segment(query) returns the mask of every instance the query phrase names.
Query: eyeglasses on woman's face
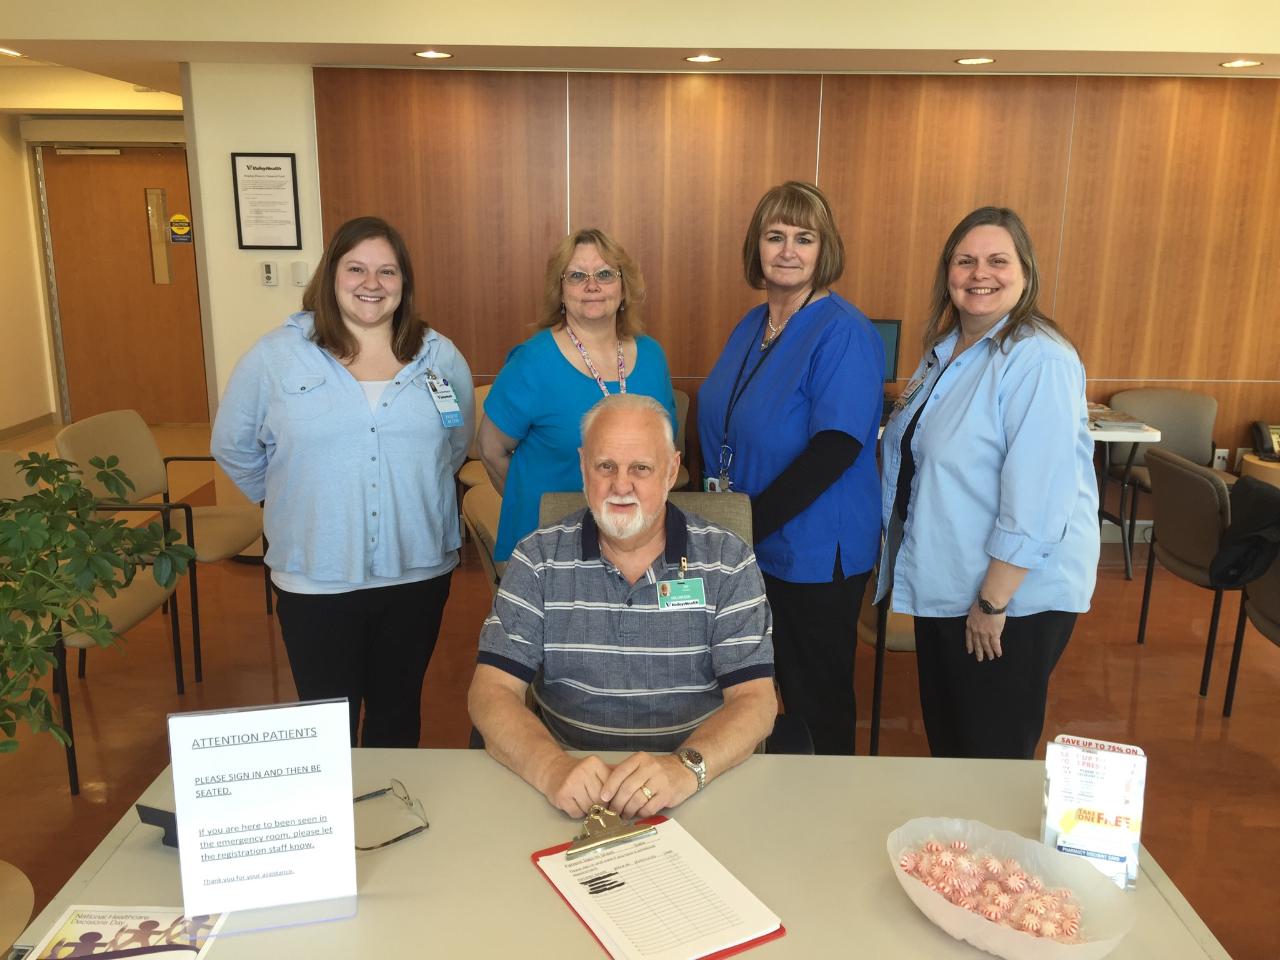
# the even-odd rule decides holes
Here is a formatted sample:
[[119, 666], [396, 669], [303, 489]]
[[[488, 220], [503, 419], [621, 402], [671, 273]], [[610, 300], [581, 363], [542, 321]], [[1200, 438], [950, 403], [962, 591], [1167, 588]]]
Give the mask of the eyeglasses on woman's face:
[[597, 284], [604, 286], [620, 281], [622, 276], [621, 271], [610, 268], [604, 268], [591, 272], [587, 272], [579, 270], [573, 270], [562, 274], [562, 279], [568, 286], [581, 286], [589, 279], [594, 279]]

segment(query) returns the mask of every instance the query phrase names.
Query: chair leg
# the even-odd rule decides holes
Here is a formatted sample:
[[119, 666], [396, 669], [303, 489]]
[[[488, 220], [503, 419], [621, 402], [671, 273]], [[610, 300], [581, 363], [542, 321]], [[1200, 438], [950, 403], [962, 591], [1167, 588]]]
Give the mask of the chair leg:
[[1209, 633], [1206, 648], [1199, 694], [1202, 698], [1207, 696], [1213, 656], [1223, 597], [1223, 590], [1219, 589], [1214, 591], [1214, 598]]
[[869, 754], [873, 756], [879, 756], [879, 744], [882, 703], [884, 662], [885, 658], [889, 595], [886, 595], [877, 606], [876, 640], [871, 726]]
[[1127, 536], [1128, 552], [1130, 563], [1127, 579], [1132, 579], [1132, 559], [1134, 547], [1136, 540], [1136, 522], [1139, 500], [1140, 488], [1134, 484], [1130, 496]]
[[1142, 603], [1138, 633], [1137, 644], [1145, 644], [1145, 632], [1148, 616], [1150, 596], [1154, 571], [1156, 534], [1153, 526], [1149, 548]]
[[[1136, 494], [1136, 488], [1131, 484], [1121, 481], [1117, 516], [1123, 556], [1126, 580], [1131, 580], [1133, 575], [1132, 550], [1132, 541], [1128, 531], [1128, 524], [1126, 520], [1126, 501], [1132, 502]], [[1130, 505], [1130, 510], [1134, 509]]]
[[[65, 646], [59, 641], [55, 649], [54, 689], [60, 701], [61, 715], [61, 724], [71, 741], [66, 747], [69, 789], [71, 795], [76, 796], [80, 793], [74, 738], [67, 671]], [[59, 626], [56, 631], [61, 635], [61, 630]]]
[[264, 560], [263, 565], [265, 600], [266, 612], [269, 617], [273, 614], [273, 585], [271, 579], [271, 573]]
[[169, 603], [169, 613], [176, 685], [177, 695], [184, 695], [185, 691], [184, 675], [180, 634], [178, 604], [174, 601]]
[[77, 675], [79, 679], [84, 679], [86, 675], [87, 649], [81, 647], [78, 652]]
[[189, 596], [191, 609], [194, 676], [197, 683], [202, 682], [203, 677], [198, 592], [198, 563], [192, 560], [188, 568], [189, 588]]
[[1229, 676], [1224, 700], [1223, 717], [1230, 717], [1232, 708], [1236, 684], [1247, 620], [1245, 603], [1246, 599], [1245, 595], [1242, 591], [1240, 599], [1240, 606], [1229, 672]]

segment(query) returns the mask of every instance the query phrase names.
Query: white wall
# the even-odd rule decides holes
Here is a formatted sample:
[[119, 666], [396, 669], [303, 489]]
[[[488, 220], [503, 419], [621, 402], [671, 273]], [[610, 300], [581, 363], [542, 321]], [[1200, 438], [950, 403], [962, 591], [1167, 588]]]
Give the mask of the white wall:
[[179, 114], [182, 110], [181, 98], [159, 91], [140, 92], [128, 83], [76, 69], [51, 65], [6, 66], [0, 84], [0, 111], [39, 113], [70, 111], [80, 113]]
[[[290, 313], [300, 308], [302, 289], [291, 284], [289, 263], [303, 259], [310, 274], [323, 253], [312, 76], [311, 67], [290, 65], [194, 64], [183, 66], [183, 92], [198, 271], [212, 414], [236, 361], [263, 333], [281, 324]], [[238, 249], [230, 156], [231, 152], [276, 152], [296, 154], [303, 250], [242, 250]], [[259, 264], [266, 259], [280, 264], [281, 284], [273, 288], [261, 286]]]
[[0, 431], [42, 417], [55, 411], [44, 298], [43, 264], [39, 252], [31, 186], [30, 166], [16, 116], [0, 114], [0, 233], [0, 358]]

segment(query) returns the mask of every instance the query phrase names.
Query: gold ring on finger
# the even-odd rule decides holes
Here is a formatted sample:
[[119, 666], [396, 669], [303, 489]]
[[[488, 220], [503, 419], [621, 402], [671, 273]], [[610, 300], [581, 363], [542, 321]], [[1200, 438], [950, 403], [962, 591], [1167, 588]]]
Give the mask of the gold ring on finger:
[[645, 796], [647, 800], [652, 800], [654, 795], [653, 791], [643, 784], [640, 788], [640, 790]]

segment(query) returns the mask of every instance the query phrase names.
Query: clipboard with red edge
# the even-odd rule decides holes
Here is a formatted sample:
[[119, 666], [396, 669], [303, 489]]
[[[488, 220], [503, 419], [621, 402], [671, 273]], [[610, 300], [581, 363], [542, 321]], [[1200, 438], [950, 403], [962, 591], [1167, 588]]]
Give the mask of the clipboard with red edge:
[[[571, 845], [568, 841], [530, 854], [532, 862], [556, 893], [606, 954], [612, 956], [586, 921], [571, 904], [560, 889], [546, 872], [542, 870], [539, 860], [545, 857], [566, 852]], [[699, 960], [720, 960], [746, 951], [761, 944], [778, 939], [786, 934], [786, 927], [780, 923], [776, 929], [749, 940], [702, 956]], [[668, 820], [666, 816], [655, 816], [635, 821], [637, 824], [658, 826]]]

